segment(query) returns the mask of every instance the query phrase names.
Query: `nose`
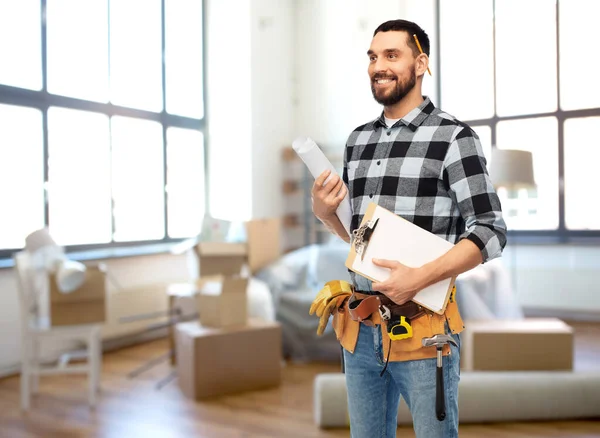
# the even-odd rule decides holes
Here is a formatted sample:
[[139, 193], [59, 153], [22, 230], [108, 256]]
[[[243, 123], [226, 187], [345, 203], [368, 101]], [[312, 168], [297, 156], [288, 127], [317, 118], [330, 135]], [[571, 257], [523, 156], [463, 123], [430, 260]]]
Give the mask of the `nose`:
[[373, 68], [373, 70], [372, 70], [374, 74], [381, 73], [387, 71], [387, 64], [384, 58], [378, 57], [374, 63], [372, 64]]

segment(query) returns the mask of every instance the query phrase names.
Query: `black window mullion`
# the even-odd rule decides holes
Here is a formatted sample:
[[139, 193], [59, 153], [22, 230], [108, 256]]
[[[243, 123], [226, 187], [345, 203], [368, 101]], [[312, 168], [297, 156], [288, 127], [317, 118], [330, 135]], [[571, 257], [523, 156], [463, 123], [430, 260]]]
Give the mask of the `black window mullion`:
[[556, 5], [556, 82], [557, 104], [558, 132], [558, 197], [559, 219], [559, 232], [565, 236], [567, 232], [565, 218], [564, 165], [564, 125], [565, 119], [563, 111], [561, 110], [560, 93], [560, 33], [559, 0], [557, 0]]
[[[206, 24], [207, 22], [207, 1], [202, 0], [202, 21], [203, 25], [202, 38], [202, 58], [203, 62], [202, 66], [203, 72], [203, 120], [202, 118], [203, 127], [207, 127], [208, 113], [208, 100], [209, 96], [207, 60], [207, 47], [208, 33]], [[207, 129], [203, 129], [203, 134], [204, 143], [203, 147], [204, 155], [204, 177], [205, 211], [209, 211], [210, 205], [210, 194], [209, 185], [210, 177], [209, 162], [210, 156], [208, 136], [206, 134]]]

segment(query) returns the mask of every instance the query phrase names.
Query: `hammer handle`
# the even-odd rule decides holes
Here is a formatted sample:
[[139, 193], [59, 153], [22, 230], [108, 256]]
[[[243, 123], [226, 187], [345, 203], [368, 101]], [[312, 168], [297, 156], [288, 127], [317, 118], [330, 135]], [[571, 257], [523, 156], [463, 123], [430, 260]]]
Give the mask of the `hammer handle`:
[[444, 380], [443, 377], [443, 367], [437, 367], [436, 372], [436, 416], [439, 421], [443, 421], [446, 415], [445, 408]]

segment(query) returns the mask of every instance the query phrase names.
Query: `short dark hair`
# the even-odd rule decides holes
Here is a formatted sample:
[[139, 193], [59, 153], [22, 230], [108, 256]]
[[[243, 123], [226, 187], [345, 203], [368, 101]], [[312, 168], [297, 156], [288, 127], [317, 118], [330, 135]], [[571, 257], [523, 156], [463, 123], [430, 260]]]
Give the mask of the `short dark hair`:
[[415, 57], [421, 54], [414, 40], [413, 35], [416, 34], [424, 53], [429, 56], [430, 52], [430, 43], [429, 38], [425, 31], [418, 25], [416, 23], [400, 19], [392, 20], [385, 22], [378, 26], [373, 35], [374, 37], [378, 32], [399, 31], [404, 31], [408, 33], [407, 40], [407, 44], [412, 50]]

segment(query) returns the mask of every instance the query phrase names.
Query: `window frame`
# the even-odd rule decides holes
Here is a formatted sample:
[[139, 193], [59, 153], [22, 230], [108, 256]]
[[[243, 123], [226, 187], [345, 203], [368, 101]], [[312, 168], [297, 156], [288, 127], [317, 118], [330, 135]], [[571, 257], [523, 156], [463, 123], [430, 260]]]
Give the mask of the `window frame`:
[[[556, 0], [556, 76], [557, 110], [552, 112], [506, 116], [497, 116], [496, 99], [497, 90], [496, 83], [496, 24], [495, 20], [496, 0], [492, 0], [493, 6], [493, 51], [494, 115], [489, 118], [468, 120], [464, 121], [472, 127], [483, 126], [489, 126], [491, 130], [491, 141], [492, 149], [496, 149], [497, 124], [502, 121], [520, 120], [547, 117], [556, 117], [558, 124], [558, 185], [557, 189], [558, 203], [558, 228], [554, 230], [507, 230], [511, 241], [515, 243], [548, 244], [562, 244], [566, 243], [585, 244], [600, 244], [600, 230], [571, 230], [566, 227], [565, 216], [564, 161], [565, 150], [564, 129], [565, 122], [569, 119], [600, 116], [600, 107], [572, 110], [561, 110], [560, 81], [560, 0]], [[442, 43], [440, 34], [442, 17], [440, 5], [441, 0], [436, 0], [435, 6], [436, 48], [436, 55], [438, 59], [436, 70], [436, 91], [439, 103], [439, 107], [443, 109], [441, 78], [442, 70], [441, 59]]]
[[[162, 90], [163, 108], [161, 112], [155, 112], [116, 105], [110, 102], [104, 103], [57, 95], [47, 92], [47, 41], [46, 12], [47, 0], [41, 0], [40, 24], [41, 28], [42, 88], [38, 91], [0, 84], [0, 104], [34, 108], [42, 111], [43, 151], [43, 178], [46, 185], [48, 181], [48, 108], [53, 107], [96, 112], [109, 116], [121, 116], [158, 122], [162, 127], [163, 151], [163, 175], [165, 187], [168, 183], [167, 178], [167, 128], [176, 127], [201, 131], [204, 137], [204, 190], [205, 208], [209, 206], [208, 173], [208, 139], [206, 134], [207, 128], [207, 36], [206, 21], [207, 8], [206, 1], [199, 0], [202, 4], [202, 60], [203, 118], [195, 118], [171, 114], [166, 112], [166, 66], [165, 59], [166, 39], [165, 0], [161, 0], [161, 48]], [[95, 244], [69, 245], [64, 247], [67, 253], [72, 253], [81, 259], [130, 256], [167, 251], [169, 244], [180, 242], [186, 239], [168, 237], [168, 206], [167, 191], [164, 189], [164, 225], [165, 235], [164, 239], [124, 242], [111, 240], [111, 243]], [[0, 267], [12, 266], [11, 256], [23, 248], [0, 248]], [[44, 189], [44, 225], [49, 226], [49, 207], [48, 192]], [[111, 209], [111, 223], [114, 231], [114, 213]], [[109, 11], [111, 0], [106, 0]], [[108, 24], [110, 27], [110, 15]]]

